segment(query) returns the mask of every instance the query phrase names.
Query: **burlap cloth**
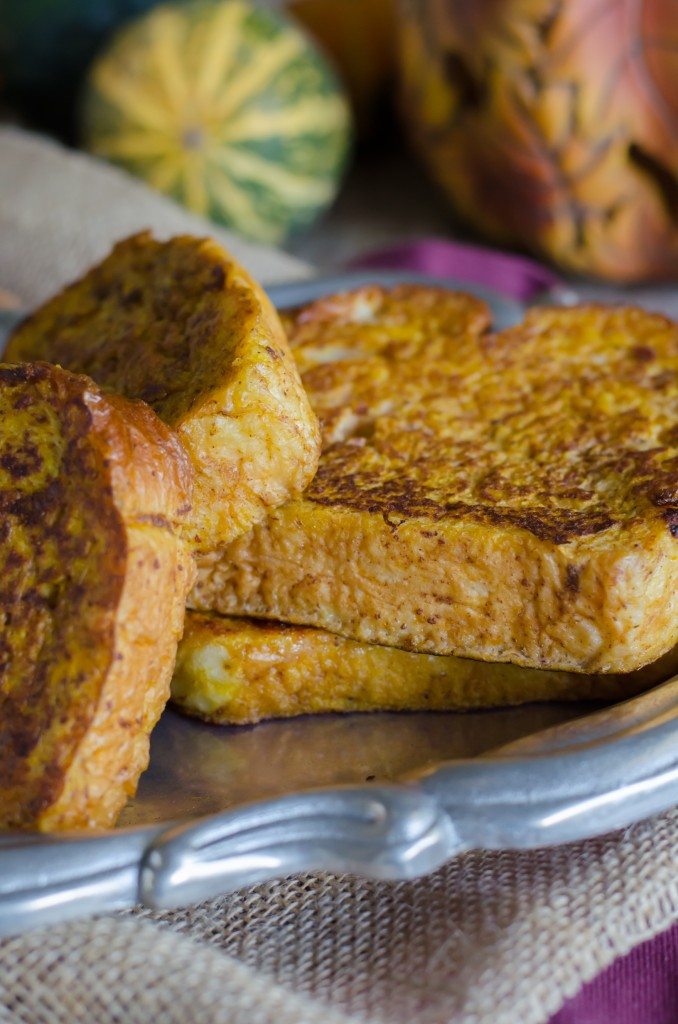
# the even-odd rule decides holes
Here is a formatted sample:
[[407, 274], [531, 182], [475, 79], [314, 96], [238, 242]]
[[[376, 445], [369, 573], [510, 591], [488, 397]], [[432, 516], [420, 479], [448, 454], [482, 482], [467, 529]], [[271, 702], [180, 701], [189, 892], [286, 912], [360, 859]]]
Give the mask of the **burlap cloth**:
[[[141, 910], [63, 925], [0, 942], [0, 1022], [183, 1024], [337, 1024], [360, 1020], [414, 1024], [541, 1024], [613, 959], [678, 920], [678, 810], [603, 839], [539, 852], [470, 854], [453, 861], [431, 877], [412, 883], [389, 884], [325, 875], [308, 875], [254, 887], [186, 910], [160, 915]], [[30, 305], [104, 253], [113, 239], [149, 225], [162, 233], [211, 229], [124, 176], [13, 130], [0, 131], [0, 287], [15, 291]], [[283, 255], [221, 236], [264, 281], [304, 275], [307, 268]]]

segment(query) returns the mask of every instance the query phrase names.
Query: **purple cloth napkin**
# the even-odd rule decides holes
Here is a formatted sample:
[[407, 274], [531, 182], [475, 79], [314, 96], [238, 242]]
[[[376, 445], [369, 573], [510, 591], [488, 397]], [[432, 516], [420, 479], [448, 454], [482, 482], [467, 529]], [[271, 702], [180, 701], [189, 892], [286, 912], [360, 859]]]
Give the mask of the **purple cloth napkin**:
[[661, 935], [638, 946], [625, 956], [620, 958], [588, 984], [552, 1018], [550, 1024], [676, 1024], [678, 1020], [678, 925], [674, 925]]
[[[678, 1024], [678, 924], [661, 935], [637, 947], [627, 955], [620, 958], [587, 985], [552, 1018], [550, 1024]], [[548, 269], [529, 259], [480, 247], [429, 239], [399, 245], [363, 256], [351, 265], [356, 268], [403, 269], [480, 284], [525, 303], [545, 292], [569, 298], [567, 286]]]
[[439, 277], [453, 277], [462, 281], [483, 285], [521, 302], [528, 302], [543, 292], [563, 293], [567, 291], [562, 280], [548, 269], [531, 259], [473, 245], [448, 242], [437, 238], [405, 243], [363, 255], [351, 263], [353, 268], [406, 269]]

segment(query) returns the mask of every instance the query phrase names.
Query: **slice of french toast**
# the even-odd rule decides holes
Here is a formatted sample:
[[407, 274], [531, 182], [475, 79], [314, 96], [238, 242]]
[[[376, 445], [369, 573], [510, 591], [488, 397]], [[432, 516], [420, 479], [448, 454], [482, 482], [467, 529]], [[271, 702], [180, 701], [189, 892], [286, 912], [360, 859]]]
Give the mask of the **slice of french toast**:
[[287, 625], [275, 622], [188, 612], [170, 690], [174, 704], [189, 715], [218, 724], [242, 724], [312, 713], [421, 710], [444, 711], [497, 707], [547, 700], [621, 700], [634, 695], [678, 672], [678, 646], [651, 665], [627, 674], [588, 674], [534, 669], [503, 663], [487, 663], [464, 658], [415, 653], [351, 640], [313, 627]]
[[10, 361], [44, 359], [89, 376], [107, 390], [147, 402], [179, 435], [193, 462], [196, 478], [193, 511], [185, 531], [196, 549], [209, 549], [242, 533], [273, 507], [300, 493], [316, 471], [320, 445], [317, 421], [311, 409], [277, 315], [260, 286], [213, 240], [182, 236], [160, 243], [144, 232], [120, 242], [103, 262], [41, 307], [13, 332], [4, 357]]
[[485, 333], [483, 312], [468, 298], [465, 316], [450, 319], [446, 310], [455, 300], [436, 290], [411, 287], [387, 291], [373, 287], [314, 303], [286, 318], [289, 337], [305, 385], [321, 421], [324, 446], [318, 473], [303, 496], [279, 509], [246, 535], [202, 560], [191, 606], [226, 614], [264, 617], [320, 627], [361, 641], [411, 650], [566, 671], [627, 673], [655, 661], [678, 642], [678, 327], [665, 317], [631, 308], [594, 306], [532, 310], [522, 325], [496, 334]]
[[43, 363], [0, 365], [0, 626], [0, 828], [29, 828], [45, 831], [110, 826], [148, 763], [149, 735], [168, 698], [177, 643], [182, 631], [186, 595], [195, 574], [189, 549], [176, 532], [190, 509], [193, 469], [178, 440], [145, 404], [103, 394], [89, 379]]

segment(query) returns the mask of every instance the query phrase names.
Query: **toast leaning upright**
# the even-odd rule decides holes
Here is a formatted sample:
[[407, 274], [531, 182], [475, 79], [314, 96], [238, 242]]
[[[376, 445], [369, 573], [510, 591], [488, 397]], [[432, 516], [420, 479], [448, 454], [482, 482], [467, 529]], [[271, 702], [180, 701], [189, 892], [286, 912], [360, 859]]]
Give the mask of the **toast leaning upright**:
[[46, 364], [0, 365], [0, 508], [0, 828], [31, 828], [45, 831], [111, 825], [148, 762], [149, 735], [168, 698], [177, 642], [181, 634], [186, 594], [194, 575], [191, 557], [177, 532], [190, 509], [193, 470], [176, 437], [145, 404], [103, 394], [89, 379]]
[[103, 262], [41, 307], [14, 331], [4, 357], [11, 361], [44, 359], [89, 376], [107, 390], [147, 402], [179, 435], [197, 473], [193, 509], [185, 534], [197, 550], [209, 550], [238, 536], [274, 507], [298, 495], [313, 477], [320, 449], [318, 425], [302, 386], [279, 319], [261, 287], [213, 240], [179, 236], [161, 244], [145, 232], [120, 242]]
[[423, 652], [579, 672], [630, 672], [654, 661], [678, 643], [678, 327], [664, 317], [636, 309], [598, 306], [533, 310], [522, 325], [495, 335], [485, 333], [482, 315], [467, 298], [466, 316], [450, 317], [450, 298], [436, 289], [365, 289], [313, 303], [289, 318], [287, 331], [308, 392], [321, 421], [324, 446], [318, 473], [302, 497], [277, 510], [245, 536], [202, 561], [191, 605], [200, 610], [261, 617], [320, 627], [357, 640]]

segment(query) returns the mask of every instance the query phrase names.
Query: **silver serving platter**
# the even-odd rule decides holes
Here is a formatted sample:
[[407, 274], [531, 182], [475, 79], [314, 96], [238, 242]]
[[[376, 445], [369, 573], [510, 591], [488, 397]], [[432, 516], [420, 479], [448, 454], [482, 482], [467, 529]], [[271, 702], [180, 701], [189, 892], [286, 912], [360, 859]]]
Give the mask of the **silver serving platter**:
[[[215, 727], [189, 720], [168, 709], [152, 736], [150, 766], [115, 830], [55, 837], [13, 832], [0, 836], [0, 936], [75, 916], [141, 905], [158, 909], [179, 906], [292, 872], [319, 870], [349, 872], [380, 879], [408, 879], [430, 872], [449, 858], [472, 849], [520, 849], [573, 841], [629, 825], [678, 802], [678, 676], [639, 697], [611, 707], [561, 703], [482, 712], [324, 715], [236, 728]], [[433, 281], [413, 274], [363, 273], [269, 289], [280, 308], [365, 282]], [[507, 326], [522, 317], [522, 306], [483, 289], [457, 284], [489, 301], [498, 326]], [[17, 315], [1, 314], [0, 330], [15, 320]], [[435, 282], [454, 289], [453, 280]]]

